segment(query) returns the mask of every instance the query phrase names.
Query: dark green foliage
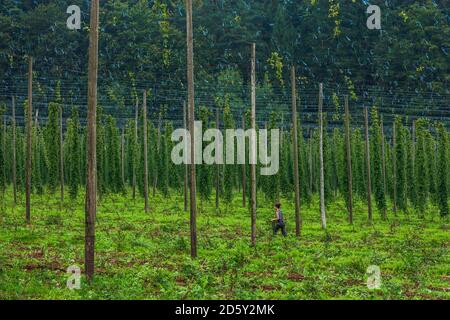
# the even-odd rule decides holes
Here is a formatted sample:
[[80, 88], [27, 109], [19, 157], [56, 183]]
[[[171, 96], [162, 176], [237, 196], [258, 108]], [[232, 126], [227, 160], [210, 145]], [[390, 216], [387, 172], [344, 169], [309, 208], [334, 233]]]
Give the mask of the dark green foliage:
[[0, 146], [1, 144], [0, 151], [0, 193], [3, 194], [5, 190], [6, 186], [6, 146], [4, 143], [5, 139], [4, 134], [4, 125], [2, 120], [5, 109], [6, 109], [4, 105], [0, 105]]
[[406, 131], [407, 131], [403, 125], [401, 117], [397, 116], [395, 120], [396, 134], [396, 146], [394, 152], [396, 157], [397, 171], [397, 182], [396, 186], [394, 186], [397, 190], [397, 200], [398, 208], [406, 213], [407, 207], [407, 197], [406, 193], [407, 173], [406, 169], [407, 167], [407, 136]]
[[[197, 166], [198, 173], [197, 186], [202, 201], [207, 201], [210, 197], [212, 189], [212, 166], [206, 164], [202, 164]], [[205, 107], [200, 107], [200, 120], [202, 123], [202, 136], [209, 127], [210, 122], [209, 120], [210, 114], [209, 110]]]
[[[160, 141], [160, 149], [158, 153], [158, 186], [165, 197], [169, 197], [169, 174], [175, 173], [169, 170], [170, 152], [169, 148], [170, 148], [169, 142], [170, 136], [170, 128], [168, 124], [166, 124], [164, 134], [161, 134]], [[176, 175], [172, 178], [176, 179]]]
[[323, 140], [324, 160], [323, 158], [324, 166], [324, 176], [325, 198], [325, 202], [328, 203], [334, 198], [334, 186], [333, 188], [334, 183], [333, 162], [333, 148], [332, 141], [329, 134], [328, 129], [327, 113], [323, 111]]
[[109, 114], [106, 118], [105, 139], [105, 165], [107, 172], [105, 176], [106, 185], [106, 189], [111, 192], [116, 193], [123, 192], [124, 188], [121, 177], [121, 171], [120, 148], [120, 138], [119, 131], [117, 127], [115, 119], [111, 116]]
[[60, 86], [58, 85], [56, 92], [54, 101], [49, 103], [48, 108], [48, 118], [45, 129], [45, 139], [47, 155], [48, 185], [50, 193], [54, 193], [60, 181], [60, 119], [61, 105]]
[[420, 119], [416, 121], [416, 140], [417, 142], [416, 146], [415, 169], [415, 176], [416, 180], [414, 181], [416, 198], [415, 204], [420, 216], [424, 216], [427, 201], [428, 197], [429, 185], [429, 169], [426, 151], [427, 133], [426, 129], [428, 125], [426, 120]]
[[32, 141], [33, 145], [32, 150], [32, 188], [37, 194], [41, 195], [44, 191], [44, 183], [43, 179], [44, 175], [45, 148], [46, 147], [42, 131], [38, 124], [37, 119], [33, 126], [33, 137]]
[[106, 154], [106, 134], [104, 122], [105, 117], [101, 108], [97, 108], [97, 130], [96, 128], [97, 133], [96, 148], [97, 154], [97, 188], [100, 199], [107, 191], [108, 169], [106, 159], [107, 159]]
[[280, 164], [279, 171], [278, 175], [280, 175], [280, 187], [281, 193], [285, 198], [292, 199], [293, 192], [294, 188], [293, 173], [293, 166], [292, 151], [291, 135], [289, 135], [285, 132], [281, 130], [280, 159]]
[[[401, 90], [410, 88], [425, 89], [429, 83], [435, 91], [445, 92], [448, 61], [445, 46], [449, 33], [447, 3], [443, 1], [398, 1], [390, 2], [382, 8], [382, 25], [390, 31], [381, 36], [376, 32], [369, 32], [365, 26], [367, 1], [317, 1], [240, 2], [232, 1], [198, 1], [193, 8], [196, 13], [195, 24], [202, 30], [196, 38], [196, 68], [205, 80], [214, 79], [226, 65], [233, 65], [243, 73], [248, 71], [248, 42], [259, 42], [258, 61], [266, 61], [275, 53], [285, 62], [298, 66], [300, 73], [310, 80], [316, 81], [318, 75], [325, 81], [345, 82], [345, 77], [351, 77], [356, 81], [377, 81], [388, 89], [394, 84]], [[107, 75], [114, 82], [129, 81], [130, 73], [138, 84], [142, 79], [152, 79], [156, 84], [166, 80], [169, 73], [177, 85], [185, 75], [179, 64], [185, 52], [183, 14], [183, 3], [178, 1], [165, 2], [159, 1], [106, 1], [100, 8], [102, 32], [101, 60], [111, 59], [113, 53], [114, 63], [100, 63], [100, 75]], [[80, 52], [88, 52], [88, 43], [83, 32], [73, 32], [62, 26], [55, 32], [55, 21], [65, 23], [67, 1], [3, 1], [0, 11], [0, 40], [2, 44], [0, 58], [0, 72], [6, 80], [12, 78], [25, 68], [18, 58], [30, 54], [43, 59], [36, 66], [41, 73], [51, 77], [60, 76], [62, 70], [82, 70], [85, 64], [84, 59], [77, 59]], [[279, 75], [276, 67], [270, 77], [278, 87], [286, 82], [286, 74]], [[309, 33], [313, 36], [301, 38], [301, 46], [295, 41], [297, 36]], [[74, 1], [85, 10], [86, 2]], [[74, 79], [75, 86], [83, 83], [81, 78]], [[389, 64], [372, 62], [389, 60]], [[166, 23], [154, 23], [163, 19]], [[78, 46], [67, 45], [68, 41]], [[163, 10], [162, 4], [166, 5], [167, 10]]]
[[[148, 120], [147, 127], [148, 153], [147, 157], [148, 161], [149, 179], [149, 189], [152, 185], [154, 188], [158, 187], [159, 154], [161, 146], [161, 133], [159, 127], [154, 126], [152, 122]], [[143, 177], [143, 160], [144, 155], [143, 150], [143, 142], [140, 143], [140, 149], [139, 153], [142, 159], [142, 162], [139, 164], [142, 176]], [[156, 185], [153, 184], [156, 180]], [[142, 195], [143, 193], [143, 186], [142, 188]], [[142, 180], [142, 184], [144, 179], [139, 179]]]
[[376, 204], [378, 209], [381, 213], [384, 219], [386, 217], [386, 213], [387, 205], [386, 200], [385, 187], [383, 178], [382, 159], [382, 142], [383, 136], [382, 136], [380, 120], [377, 109], [373, 108], [371, 112], [371, 118], [372, 122], [371, 131], [371, 156], [373, 163], [373, 182], [372, 180], [373, 187], [373, 191], [375, 195]]
[[78, 111], [76, 108], [72, 108], [72, 113], [71, 117], [67, 122], [67, 129], [65, 141], [66, 147], [66, 165], [67, 179], [69, 188], [69, 192], [71, 199], [77, 199], [79, 185], [81, 184], [81, 171], [80, 167], [81, 163], [80, 158], [83, 156], [80, 152], [80, 127], [78, 115]]
[[406, 187], [407, 197], [411, 203], [413, 207], [417, 208], [418, 203], [417, 202], [418, 198], [417, 197], [416, 182], [415, 178], [416, 170], [415, 172], [416, 152], [416, 138], [413, 134], [412, 127], [411, 131], [405, 128], [404, 135], [404, 140], [405, 138], [404, 144], [406, 147], [406, 171], [407, 175], [406, 182], [407, 180]]
[[138, 166], [139, 158], [139, 144], [135, 136], [136, 124], [134, 120], [129, 120], [126, 129], [126, 142], [127, 140], [126, 149], [126, 176], [128, 181], [131, 186], [133, 182], [133, 173], [136, 174]]
[[[262, 176], [258, 175], [261, 184], [261, 188], [264, 194], [266, 199], [272, 203], [276, 201], [280, 197], [281, 179], [282, 174], [279, 169], [279, 172], [273, 176]], [[275, 112], [272, 112], [269, 117], [269, 122], [267, 128], [268, 132], [267, 136], [268, 146], [267, 150], [271, 150], [271, 135], [270, 130], [279, 128], [279, 124], [280, 118], [279, 114]], [[283, 148], [281, 148], [280, 152], [283, 153]], [[281, 163], [283, 162], [283, 159], [280, 159]]]
[[448, 216], [449, 212], [448, 199], [449, 188], [448, 187], [448, 179], [449, 165], [450, 161], [448, 147], [449, 149], [449, 143], [448, 134], [443, 124], [438, 122], [437, 126], [438, 142], [437, 176], [437, 191], [438, 203], [441, 216]]
[[427, 158], [428, 166], [428, 182], [429, 190], [428, 190], [431, 200], [433, 204], [437, 204], [437, 182], [436, 184], [437, 178], [437, 148], [436, 141], [430, 131], [427, 130], [425, 140], [425, 154]]
[[[236, 171], [235, 165], [223, 165], [224, 170], [223, 181], [223, 199], [227, 204], [231, 203], [232, 198], [233, 194], [233, 188]], [[225, 105], [223, 114], [224, 124], [224, 129], [234, 129], [235, 127], [234, 119], [229, 106]], [[229, 142], [224, 138], [225, 143], [225, 147]], [[225, 155], [225, 163], [228, 161]]]
[[301, 203], [302, 201], [308, 205], [311, 201], [312, 192], [309, 187], [309, 167], [308, 158], [309, 146], [307, 142], [304, 137], [304, 134], [300, 119], [299, 118], [297, 127], [298, 133], [298, 145], [299, 149], [298, 151], [299, 157], [298, 155], [299, 163], [299, 175], [300, 191]]
[[360, 130], [354, 130], [351, 137], [352, 137], [351, 143], [352, 145], [352, 158], [353, 182], [354, 190], [358, 197], [365, 200], [367, 196], [366, 187], [365, 161], [364, 154], [364, 141], [362, 138], [362, 134]]
[[332, 169], [333, 173], [332, 175], [333, 189], [335, 197], [344, 192], [344, 182], [346, 178], [344, 178], [344, 168], [346, 165], [344, 161], [344, 155], [345, 151], [344, 146], [344, 138], [342, 129], [334, 128], [332, 136]]

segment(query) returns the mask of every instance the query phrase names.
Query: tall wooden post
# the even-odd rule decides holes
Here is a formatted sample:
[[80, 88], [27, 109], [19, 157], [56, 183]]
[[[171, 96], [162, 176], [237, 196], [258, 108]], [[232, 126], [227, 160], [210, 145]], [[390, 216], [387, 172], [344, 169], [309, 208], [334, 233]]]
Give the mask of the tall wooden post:
[[371, 197], [372, 193], [371, 186], [371, 173], [370, 152], [369, 135], [368, 114], [368, 108], [366, 107], [364, 108], [365, 126], [365, 146], [366, 160], [367, 192], [368, 216], [369, 221], [372, 221], [372, 208]]
[[28, 96], [27, 119], [26, 118], [27, 124], [26, 126], [27, 130], [27, 134], [26, 169], [26, 219], [27, 223], [31, 222], [31, 186], [32, 164], [32, 103], [33, 69], [33, 57], [29, 57], [28, 82]]
[[[188, 179], [189, 181], [188, 174], [188, 165], [187, 162], [184, 166], [184, 211], [187, 212], [188, 208]], [[183, 101], [183, 126], [186, 131], [187, 129], [187, 120], [186, 114], [187, 112], [186, 107], [186, 103], [187, 102]], [[187, 140], [188, 136], [186, 135], [184, 139], [185, 146], [187, 146]]]
[[[242, 166], [242, 204], [243, 208], [245, 208], [247, 204], [246, 201], [247, 185], [246, 172], [246, 166], [245, 162]], [[242, 129], [245, 133], [245, 114], [242, 114]]]
[[345, 129], [346, 151], [347, 177], [348, 199], [347, 198], [348, 203], [348, 207], [349, 223], [352, 224], [353, 222], [353, 197], [352, 174], [352, 167], [351, 150], [350, 127], [350, 118], [348, 100], [348, 96], [345, 96]]
[[146, 213], [149, 211], [148, 196], [148, 145], [147, 122], [147, 92], [148, 91], [144, 90], [143, 97], [143, 135], [144, 169], [144, 198], [145, 204], [144, 208]]
[[12, 136], [13, 134], [12, 141], [12, 173], [13, 193], [14, 205], [18, 204], [17, 203], [17, 180], [16, 175], [17, 169], [16, 148], [16, 125], [15, 104], [15, 98], [13, 95], [12, 100]]
[[319, 151], [320, 173], [320, 200], [321, 222], [322, 228], [326, 231], [326, 217], [325, 198], [324, 175], [324, 162], [323, 139], [323, 111], [322, 113], [323, 105], [323, 85], [324, 84], [320, 83], [319, 88]]
[[189, 130], [191, 134], [191, 144], [190, 185], [190, 222], [191, 244], [191, 255], [193, 258], [197, 257], [197, 218], [196, 195], [196, 179], [195, 154], [194, 127], [195, 116], [194, 109], [195, 111], [194, 100], [194, 76], [193, 53], [193, 32], [192, 9], [192, 0], [186, 0], [187, 47], [187, 70], [188, 92], [189, 125]]
[[293, 142], [293, 152], [294, 168], [295, 202], [295, 208], [296, 230], [296, 236], [300, 237], [302, 221], [301, 217], [300, 208], [300, 193], [299, 176], [298, 141], [297, 116], [297, 103], [296, 82], [296, 78], [295, 67], [292, 65], [291, 72], [292, 108]]
[[[251, 47], [251, 128], [254, 132], [255, 135], [253, 140], [250, 144], [250, 152], [252, 160], [256, 160], [256, 46], [254, 42]], [[251, 245], [254, 246], [256, 245], [256, 165], [254, 161], [250, 164], [251, 174]]]
[[397, 213], [397, 147], [396, 134], [397, 136], [396, 129], [396, 124], [394, 119], [393, 128], [393, 140], [392, 145], [393, 143], [392, 153], [393, 173], [393, 207], [394, 215], [398, 214]]
[[95, 236], [95, 223], [96, 215], [97, 187], [96, 168], [97, 164], [96, 153], [96, 118], [97, 96], [98, 62], [99, 19], [99, 0], [92, 0], [91, 5], [89, 47], [88, 78], [88, 117], [87, 140], [87, 173], [86, 196], [86, 209], [85, 245], [85, 270], [88, 283], [92, 280], [94, 272]]
[[61, 106], [60, 108], [60, 158], [60, 197], [61, 203], [64, 202], [64, 187], [65, 189], [64, 180], [64, 152], [63, 123], [63, 111]]

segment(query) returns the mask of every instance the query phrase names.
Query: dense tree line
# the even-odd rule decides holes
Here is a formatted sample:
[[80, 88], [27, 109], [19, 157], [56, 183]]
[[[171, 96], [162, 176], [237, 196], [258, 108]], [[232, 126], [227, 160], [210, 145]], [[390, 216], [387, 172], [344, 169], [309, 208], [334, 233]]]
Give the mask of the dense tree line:
[[[268, 71], [276, 93], [284, 92], [289, 78], [289, 66], [297, 65], [301, 87], [322, 81], [344, 88], [356, 88], [359, 95], [351, 94], [352, 99], [362, 98], [362, 94], [374, 85], [382, 92], [404, 91], [417, 93], [412, 101], [417, 107], [432, 92], [436, 93], [435, 108], [442, 107], [442, 95], [448, 95], [448, 58], [450, 31], [446, 1], [404, 1], [398, 0], [372, 1], [380, 6], [382, 15], [382, 30], [369, 30], [366, 26], [368, 3], [362, 0], [252, 1], [194, 1], [194, 22], [196, 84], [208, 87], [228, 66], [235, 66], [243, 78], [244, 83], [249, 83], [248, 43], [257, 42], [257, 73], [261, 75]], [[134, 105], [134, 99], [128, 92], [129, 86], [150, 87], [157, 85], [171, 89], [185, 87], [184, 1], [140, 0], [111, 0], [102, 2], [100, 17], [102, 32], [100, 39], [99, 66], [100, 89], [113, 105]], [[63, 0], [27, 1], [3, 0], [0, 5], [0, 70], [2, 87], [9, 92], [20, 92], [23, 88], [22, 78], [26, 73], [25, 56], [32, 55], [35, 59], [35, 73], [56, 83], [42, 82], [44, 92], [53, 91], [58, 80], [73, 90], [71, 98], [84, 105], [86, 75], [89, 20], [88, 2], [81, 0], [67, 1]], [[82, 15], [82, 28], [76, 32], [66, 29], [66, 8], [72, 4], [80, 5]], [[164, 97], [157, 98], [163, 103]]]

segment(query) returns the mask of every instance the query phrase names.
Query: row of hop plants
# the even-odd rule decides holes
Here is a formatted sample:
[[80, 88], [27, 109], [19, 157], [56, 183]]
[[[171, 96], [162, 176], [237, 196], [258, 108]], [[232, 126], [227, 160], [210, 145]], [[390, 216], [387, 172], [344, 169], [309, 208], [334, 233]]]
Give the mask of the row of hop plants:
[[[408, 212], [412, 209], [423, 215], [428, 205], [438, 205], [442, 215], [448, 215], [449, 169], [448, 132], [442, 123], [421, 119], [415, 121], [415, 132], [405, 124], [412, 124], [408, 119], [397, 116], [392, 126], [390, 135], [384, 134], [383, 121], [376, 108], [372, 108], [370, 130], [370, 163], [372, 188], [376, 205], [384, 219], [388, 213], [388, 203], [400, 211]], [[86, 128], [81, 126], [77, 106], [72, 108], [70, 118], [65, 121], [62, 150], [60, 146], [60, 118], [62, 110], [62, 100], [58, 84], [52, 101], [48, 105], [48, 117], [45, 125], [40, 125], [38, 119], [33, 119], [33, 155], [32, 182], [33, 192], [41, 194], [47, 191], [52, 194], [57, 191], [61, 178], [61, 150], [63, 153], [63, 173], [71, 198], [75, 199], [85, 183], [86, 153]], [[99, 106], [97, 120], [97, 159], [98, 189], [100, 198], [107, 194], [125, 193], [131, 189], [133, 198], [144, 193], [143, 113], [141, 107], [135, 120], [130, 118], [120, 129], [115, 118], [107, 114]], [[158, 114], [152, 114], [147, 118], [148, 162], [148, 183], [152, 194], [159, 192], [166, 197], [175, 192], [182, 192], [184, 183], [184, 166], [176, 166], [169, 160], [173, 144], [171, 137], [174, 126], [167, 118], [166, 108], [162, 107]], [[281, 197], [292, 198], [294, 188], [292, 136], [288, 119], [278, 112], [265, 113], [264, 127], [268, 129], [283, 128], [280, 137], [280, 170], [275, 176], [257, 176], [257, 187], [262, 196], [258, 198], [273, 202]], [[324, 151], [325, 199], [328, 204], [341, 197], [348, 201], [345, 137], [343, 128], [327, 129], [327, 118], [335, 123], [342, 119], [324, 115]], [[250, 169], [248, 165], [224, 165], [220, 166], [198, 165], [197, 189], [202, 203], [211, 200], [214, 189], [218, 189], [218, 193], [223, 202], [230, 205], [235, 191], [250, 190]], [[223, 129], [250, 127], [250, 110], [242, 110], [243, 100], [237, 90], [226, 90], [230, 87], [242, 88], [243, 83], [239, 73], [233, 69], [226, 69], [218, 78], [218, 87], [214, 101], [219, 111], [219, 126]], [[299, 120], [298, 127], [298, 150], [300, 186], [302, 203], [310, 204], [314, 194], [319, 192], [319, 131], [317, 127], [304, 130]], [[358, 199], [367, 200], [367, 191], [364, 128], [354, 128], [350, 131], [353, 192]], [[3, 193], [12, 180], [12, 125], [1, 124], [1, 142], [0, 187]], [[19, 190], [23, 191], [25, 178], [25, 134], [23, 126], [16, 129], [17, 183]], [[265, 110], [283, 110], [275, 99], [261, 98], [273, 96], [273, 89], [267, 73], [263, 82], [258, 85], [257, 105], [265, 105]], [[203, 122], [203, 129], [216, 126], [216, 115], [205, 106], [200, 106], [196, 116]], [[242, 114], [238, 120], [231, 111], [240, 109]], [[339, 108], [339, 98], [333, 94], [333, 103]], [[5, 106], [0, 108], [1, 116], [6, 110]], [[393, 140], [394, 130], [396, 134], [395, 145]], [[134, 90], [133, 96], [137, 101], [137, 94]]]
[[[415, 131], [406, 125], [407, 119], [397, 116], [391, 129], [395, 134], [395, 145], [392, 132], [389, 136], [383, 132], [382, 119], [376, 109], [372, 107], [370, 129], [370, 156], [372, 189], [376, 206], [383, 219], [394, 205], [400, 211], [407, 213], [413, 210], [423, 216], [430, 206], [437, 206], [442, 216], [448, 215], [449, 177], [449, 135], [443, 124], [422, 118], [415, 121]], [[144, 193], [143, 114], [139, 113], [138, 122], [131, 118], [121, 129], [113, 117], [104, 113], [99, 106], [97, 125], [97, 161], [98, 189], [100, 198], [108, 194], [127, 193], [132, 189], [133, 196]], [[48, 121], [41, 126], [37, 120], [33, 122], [33, 146], [32, 189], [35, 194], [56, 193], [60, 184], [60, 125], [61, 99], [57, 94], [55, 101], [48, 104]], [[185, 166], [172, 164], [171, 151], [174, 144], [170, 139], [175, 126], [169, 121], [164, 120], [165, 113], [163, 109], [154, 119], [148, 119], [148, 150], [149, 186], [153, 194], [159, 192], [165, 197], [183, 191]], [[250, 167], [241, 165], [198, 165], [198, 190], [201, 203], [213, 200], [216, 187], [222, 202], [231, 204], [235, 191], [250, 190]], [[73, 107], [70, 118], [66, 120], [63, 138], [63, 158], [64, 178], [70, 197], [76, 199], [85, 182], [86, 156], [86, 129], [80, 123], [78, 109]], [[344, 130], [340, 128], [328, 129], [326, 123], [327, 116], [325, 113], [324, 147], [325, 197], [328, 204], [340, 198], [348, 199], [346, 155]], [[319, 132], [316, 127], [304, 131], [299, 121], [298, 125], [300, 190], [302, 203], [307, 205], [311, 203], [314, 194], [319, 192]], [[258, 200], [277, 201], [280, 197], [292, 199], [294, 190], [292, 136], [291, 129], [283, 129], [280, 138], [280, 171], [274, 176], [258, 176], [257, 187], [261, 195]], [[356, 198], [366, 201], [367, 191], [364, 128], [352, 128], [350, 132], [353, 192]], [[1, 154], [0, 159], [0, 187], [2, 195], [12, 182], [12, 124], [6, 125], [2, 123], [0, 129]], [[17, 177], [17, 189], [23, 192], [25, 184], [25, 150], [26, 136], [23, 127], [17, 127], [16, 133]], [[221, 104], [220, 121], [223, 130], [240, 127], [232, 112], [230, 98], [224, 97]], [[280, 113], [272, 112], [264, 125], [269, 129], [290, 127]], [[215, 127], [215, 116], [207, 107], [200, 107], [198, 118], [203, 121], [203, 128]], [[250, 126], [249, 109], [242, 114], [246, 128]]]

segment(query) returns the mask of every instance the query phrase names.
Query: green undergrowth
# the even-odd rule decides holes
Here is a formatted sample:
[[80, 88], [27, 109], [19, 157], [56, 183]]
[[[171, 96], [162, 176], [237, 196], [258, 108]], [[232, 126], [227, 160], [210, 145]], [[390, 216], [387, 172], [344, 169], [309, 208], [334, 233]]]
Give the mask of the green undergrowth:
[[[354, 225], [348, 225], [344, 201], [336, 201], [327, 208], [328, 235], [321, 229], [319, 212], [315, 198], [312, 206], [302, 205], [303, 227], [300, 239], [296, 239], [293, 204], [286, 199], [282, 203], [287, 222], [288, 237], [283, 238], [280, 234], [274, 237], [271, 232], [272, 204], [260, 203], [257, 218], [257, 247], [250, 247], [250, 216], [247, 208], [242, 208], [240, 196], [236, 194], [232, 204], [215, 209], [214, 201], [202, 203], [198, 218], [198, 259], [190, 259], [189, 213], [183, 211], [183, 198], [179, 195], [166, 199], [158, 195], [150, 199], [151, 213], [144, 213], [142, 199], [132, 200], [129, 195], [106, 196], [99, 203], [96, 225], [96, 274], [92, 284], [88, 285], [82, 275], [80, 290], [71, 290], [66, 287], [68, 266], [76, 265], [83, 269], [84, 245], [84, 223], [83, 196], [75, 202], [68, 200], [61, 206], [56, 195], [32, 196], [32, 225], [26, 225], [22, 196], [17, 207], [13, 208], [9, 197], [3, 204], [0, 216], [0, 299], [450, 299], [449, 221], [439, 217], [437, 210], [430, 208], [423, 219], [414, 213], [393, 215], [390, 211], [386, 222], [375, 211], [373, 223], [368, 222], [365, 204], [359, 202], [355, 204]], [[379, 266], [381, 271], [381, 288], [369, 290], [367, 268], [372, 265]]]

